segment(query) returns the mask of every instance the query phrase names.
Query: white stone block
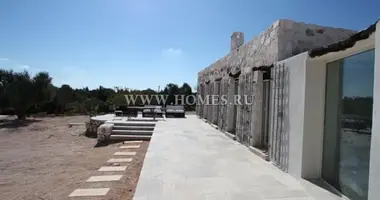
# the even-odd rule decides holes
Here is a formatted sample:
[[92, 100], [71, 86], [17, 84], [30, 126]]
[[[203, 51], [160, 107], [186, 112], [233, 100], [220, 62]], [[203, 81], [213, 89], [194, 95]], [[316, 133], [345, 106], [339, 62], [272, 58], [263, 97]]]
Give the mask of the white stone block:
[[98, 172], [99, 171], [125, 171], [127, 167], [128, 166], [106, 166], [108, 167], [103, 167], [99, 168]]
[[116, 156], [132, 156], [136, 155], [136, 152], [117, 152], [113, 154]]
[[128, 149], [136, 149], [140, 147], [140, 145], [129, 145], [127, 146], [122, 146], [119, 148]]
[[102, 196], [106, 195], [110, 188], [95, 188], [91, 189], [77, 189], [72, 192], [69, 196], [70, 197], [75, 197], [92, 196]]
[[123, 144], [128, 144], [137, 143], [141, 143], [144, 141], [124, 141]]
[[110, 159], [106, 162], [112, 163], [127, 162], [131, 162], [132, 160], [132, 158], [112, 158]]
[[89, 182], [94, 182], [109, 181], [117, 181], [121, 179], [122, 177], [122, 175], [105, 175], [101, 176], [92, 176], [86, 181]]

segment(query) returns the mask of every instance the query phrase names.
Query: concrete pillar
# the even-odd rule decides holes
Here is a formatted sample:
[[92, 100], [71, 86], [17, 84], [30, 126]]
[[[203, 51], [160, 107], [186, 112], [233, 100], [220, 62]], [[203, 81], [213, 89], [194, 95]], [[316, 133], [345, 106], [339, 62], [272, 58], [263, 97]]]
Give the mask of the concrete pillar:
[[378, 22], [376, 27], [375, 40], [375, 58], [374, 81], [373, 107], [372, 132], [371, 139], [370, 160], [369, 179], [369, 183], [368, 200], [376, 200], [380, 199], [380, 191], [378, 187], [380, 183], [380, 158], [378, 154], [380, 151], [380, 22]]
[[253, 89], [254, 87], [254, 102], [252, 106], [251, 121], [251, 130], [252, 137], [250, 142], [252, 146], [256, 147], [260, 147], [263, 135], [262, 128], [262, 122], [263, 110], [262, 106], [263, 106], [262, 102], [263, 92], [263, 76], [261, 71], [254, 71], [253, 74], [253, 78], [254, 84]]
[[203, 107], [203, 114], [202, 118], [207, 119], [208, 109], [208, 101], [206, 97], [209, 95], [209, 84], [205, 84], [204, 87], [204, 93], [203, 98], [204, 102]]
[[228, 91], [229, 77], [223, 77], [221, 81], [221, 86], [222, 104], [220, 107], [220, 111], [218, 125], [219, 129], [223, 131], [226, 131], [227, 123], [227, 114], [228, 100], [227, 102]]
[[233, 106], [234, 100], [234, 94], [235, 84], [236, 84], [234, 79], [233, 78], [229, 78], [229, 83], [228, 92], [227, 96], [228, 95], [227, 113], [227, 132], [229, 132], [233, 131], [234, 125], [233, 126], [234, 120], [234, 118], [233, 120], [235, 114], [234, 111], [234, 104]]
[[[291, 58], [284, 61], [285, 68], [289, 68], [289, 116], [286, 117], [289, 119], [289, 130], [287, 130], [289, 134], [289, 150], [288, 173], [295, 177], [300, 178], [302, 177], [303, 148], [304, 128], [305, 102], [306, 60], [308, 56], [307, 53], [305, 53]], [[274, 121], [271, 123], [276, 123], [276, 116], [272, 116]], [[275, 106], [271, 109], [275, 110], [277, 109]], [[274, 96], [271, 100], [275, 100]], [[272, 141], [272, 147], [274, 142], [276, 141]]]
[[207, 120], [208, 122], [212, 122], [213, 111], [212, 98], [213, 93], [214, 89], [214, 82], [210, 82], [208, 85], [209, 89], [209, 101], [207, 111], [208, 111], [207, 116]]
[[[243, 139], [244, 135], [244, 129], [243, 131], [244, 125], [243, 119], [244, 111], [244, 104], [242, 104], [244, 99], [240, 99], [240, 102], [235, 102], [238, 103], [236, 107], [236, 115], [235, 113], [236, 119], [235, 126], [236, 128], [235, 133], [236, 137], [236, 141], [241, 142], [239, 143], [244, 143]], [[243, 90], [245, 79], [245, 75], [241, 75], [239, 78], [238, 83], [238, 88], [237, 96], [238, 94], [241, 98], [243, 96], [244, 88]], [[235, 87], [236, 89], [236, 86]]]
[[312, 179], [320, 178], [321, 176], [322, 161], [323, 143], [324, 125], [325, 103], [325, 94], [326, 72], [326, 64], [322, 62], [318, 61], [306, 61], [305, 84], [304, 130], [303, 128], [304, 135], [303, 139], [302, 176], [303, 178]]
[[[200, 115], [200, 105], [198, 102], [196, 105], [196, 113], [199, 117]], [[196, 93], [197, 96], [201, 95], [201, 87], [199, 83], [197, 86], [197, 95]]]
[[283, 134], [289, 134], [288, 141], [283, 141], [284, 148], [288, 147], [288, 153], [282, 155], [288, 156], [288, 172], [292, 175], [299, 178], [314, 179], [319, 179], [321, 176], [323, 141], [325, 98], [325, 82], [326, 66], [324, 62], [309, 60], [308, 53], [306, 52], [293, 57], [284, 61], [285, 69], [288, 70], [286, 79], [290, 82], [285, 90], [288, 90], [288, 99], [285, 105], [287, 112], [281, 114], [285, 119], [284, 130]]
[[203, 117], [203, 106], [202, 102], [198, 101], [202, 98], [203, 98], [204, 92], [204, 85], [202, 84], [200, 84], [198, 85], [199, 89], [199, 93], [197, 95], [197, 99], [198, 115], [199, 117]]
[[[216, 104], [212, 106], [212, 118], [211, 122], [214, 124], [217, 124], [218, 122], [218, 120], [219, 116], [218, 118], [219, 110], [220, 106], [217, 105], [219, 105], [219, 97], [218, 96], [217, 102], [212, 102], [214, 103], [218, 103], [218, 104]], [[214, 84], [214, 90], [213, 95], [217, 96], [221, 94], [217, 93], [220, 91], [220, 82], [221, 84], [220, 79], [219, 81], [215, 81]]]

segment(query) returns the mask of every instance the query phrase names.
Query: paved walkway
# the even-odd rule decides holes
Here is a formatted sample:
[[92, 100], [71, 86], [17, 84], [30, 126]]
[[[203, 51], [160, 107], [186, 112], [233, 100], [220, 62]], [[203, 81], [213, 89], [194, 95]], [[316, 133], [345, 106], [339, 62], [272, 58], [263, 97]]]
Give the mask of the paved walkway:
[[251, 152], [244, 146], [232, 140], [194, 115], [190, 115], [185, 119], [170, 119], [157, 123], [144, 163], [139, 182], [133, 200], [232, 200], [289, 200], [336, 199], [332, 194], [304, 181], [298, 181], [288, 174], [281, 171], [270, 163], [263, 160]]

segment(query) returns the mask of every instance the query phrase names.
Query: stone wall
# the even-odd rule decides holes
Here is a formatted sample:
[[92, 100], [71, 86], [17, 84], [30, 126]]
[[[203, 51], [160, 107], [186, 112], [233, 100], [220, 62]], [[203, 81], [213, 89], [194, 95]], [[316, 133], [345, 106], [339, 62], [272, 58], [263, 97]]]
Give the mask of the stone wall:
[[[225, 95], [229, 96], [229, 104], [220, 106], [213, 106], [197, 105], [197, 114], [211, 122], [217, 121], [219, 129], [223, 131], [231, 131], [231, 128], [234, 124], [233, 120], [234, 112], [231, 95], [234, 95], [234, 78], [229, 77], [230, 73], [234, 74], [240, 71], [238, 95], [243, 95], [254, 96], [254, 103], [251, 105], [240, 105], [237, 109], [236, 136], [239, 141], [247, 145], [256, 146], [260, 146], [262, 138], [262, 116], [263, 112], [262, 105], [263, 88], [262, 73], [258, 71], [252, 71], [252, 67], [268, 66], [276, 63], [276, 62], [316, 47], [323, 46], [347, 38], [355, 32], [350, 30], [338, 29], [310, 24], [299, 23], [288, 20], [278, 20], [267, 29], [242, 46], [232, 51], [224, 57], [198, 73], [198, 88], [203, 96], [215, 94], [215, 80], [222, 78], [221, 83], [221, 91], [220, 95]], [[219, 114], [215, 114], [218, 108]]]
[[[227, 75], [231, 72], [234, 73], [246, 68], [248, 73], [252, 66], [258, 66], [270, 64], [277, 60], [276, 54], [278, 45], [277, 36], [278, 34], [279, 22], [276, 22], [268, 29], [244, 45], [237, 48], [227, 55], [218, 61], [214, 63], [205, 69], [198, 73], [198, 88], [204, 87], [204, 92], [200, 91], [203, 94], [214, 94], [214, 88], [210, 89], [209, 85], [214, 86], [214, 80], [222, 77], [221, 84], [221, 91], [220, 95], [227, 95], [232, 92], [233, 88], [231, 88], [231, 78]], [[231, 105], [224, 105], [217, 107], [213, 107], [213, 109], [209, 109], [210, 106], [198, 105], [197, 113], [212, 122], [218, 121], [218, 125], [221, 130], [227, 131], [228, 117], [232, 118], [232, 115], [228, 115], [228, 110], [232, 109]], [[218, 119], [211, 119], [207, 112], [213, 116], [210, 117], [216, 117], [216, 115], [210, 113], [215, 113], [217, 108], [219, 110]], [[230, 103], [234, 100], [231, 98]], [[208, 81], [211, 83], [206, 84]]]
[[310, 50], [316, 48], [330, 44], [347, 39], [350, 36], [357, 32], [355, 31], [339, 28], [325, 27], [313, 24], [308, 24], [296, 22], [289, 20], [280, 20], [278, 35], [278, 60], [280, 61]]
[[246, 44], [234, 50], [224, 57], [198, 73], [198, 85], [206, 81], [210, 80], [214, 80], [215, 78], [227, 76], [229, 72], [233, 72], [241, 70], [243, 68], [256, 66], [267, 65], [271, 64], [278, 60], [277, 58], [278, 46], [277, 38], [279, 26], [279, 21], [278, 21], [272, 25], [272, 26], [262, 33], [251, 40]]
[[92, 137], [96, 138], [97, 136], [97, 131], [99, 126], [103, 124], [104, 124], [105, 121], [90, 119], [90, 121], [88, 122], [86, 122], [86, 136], [91, 137]]

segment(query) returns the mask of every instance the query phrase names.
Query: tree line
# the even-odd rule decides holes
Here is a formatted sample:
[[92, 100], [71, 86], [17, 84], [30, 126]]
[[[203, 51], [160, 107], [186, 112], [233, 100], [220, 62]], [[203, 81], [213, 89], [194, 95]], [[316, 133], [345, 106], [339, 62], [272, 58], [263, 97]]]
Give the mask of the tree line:
[[[127, 104], [126, 100], [124, 95], [134, 95], [143, 94], [154, 95], [159, 94], [168, 95], [168, 99], [166, 103], [170, 104], [174, 103], [174, 95], [180, 94], [185, 96], [194, 94], [189, 84], [185, 83], [181, 86], [171, 83], [167, 84], [162, 90], [158, 91], [149, 88], [144, 90], [139, 90], [122, 87], [107, 88], [100, 86], [98, 88], [90, 90], [88, 87], [82, 88], [73, 88], [69, 85], [65, 84], [59, 87], [52, 85], [52, 77], [46, 72], [40, 72], [32, 76], [27, 71], [21, 72], [16, 72], [12, 70], [6, 70], [0, 69], [0, 114], [17, 115], [18, 119], [25, 119], [26, 115], [38, 113], [55, 114], [86, 114], [90, 115], [113, 112], [116, 109]], [[185, 105], [186, 110], [195, 110], [195, 105]], [[134, 105], [143, 105], [139, 98]]]

